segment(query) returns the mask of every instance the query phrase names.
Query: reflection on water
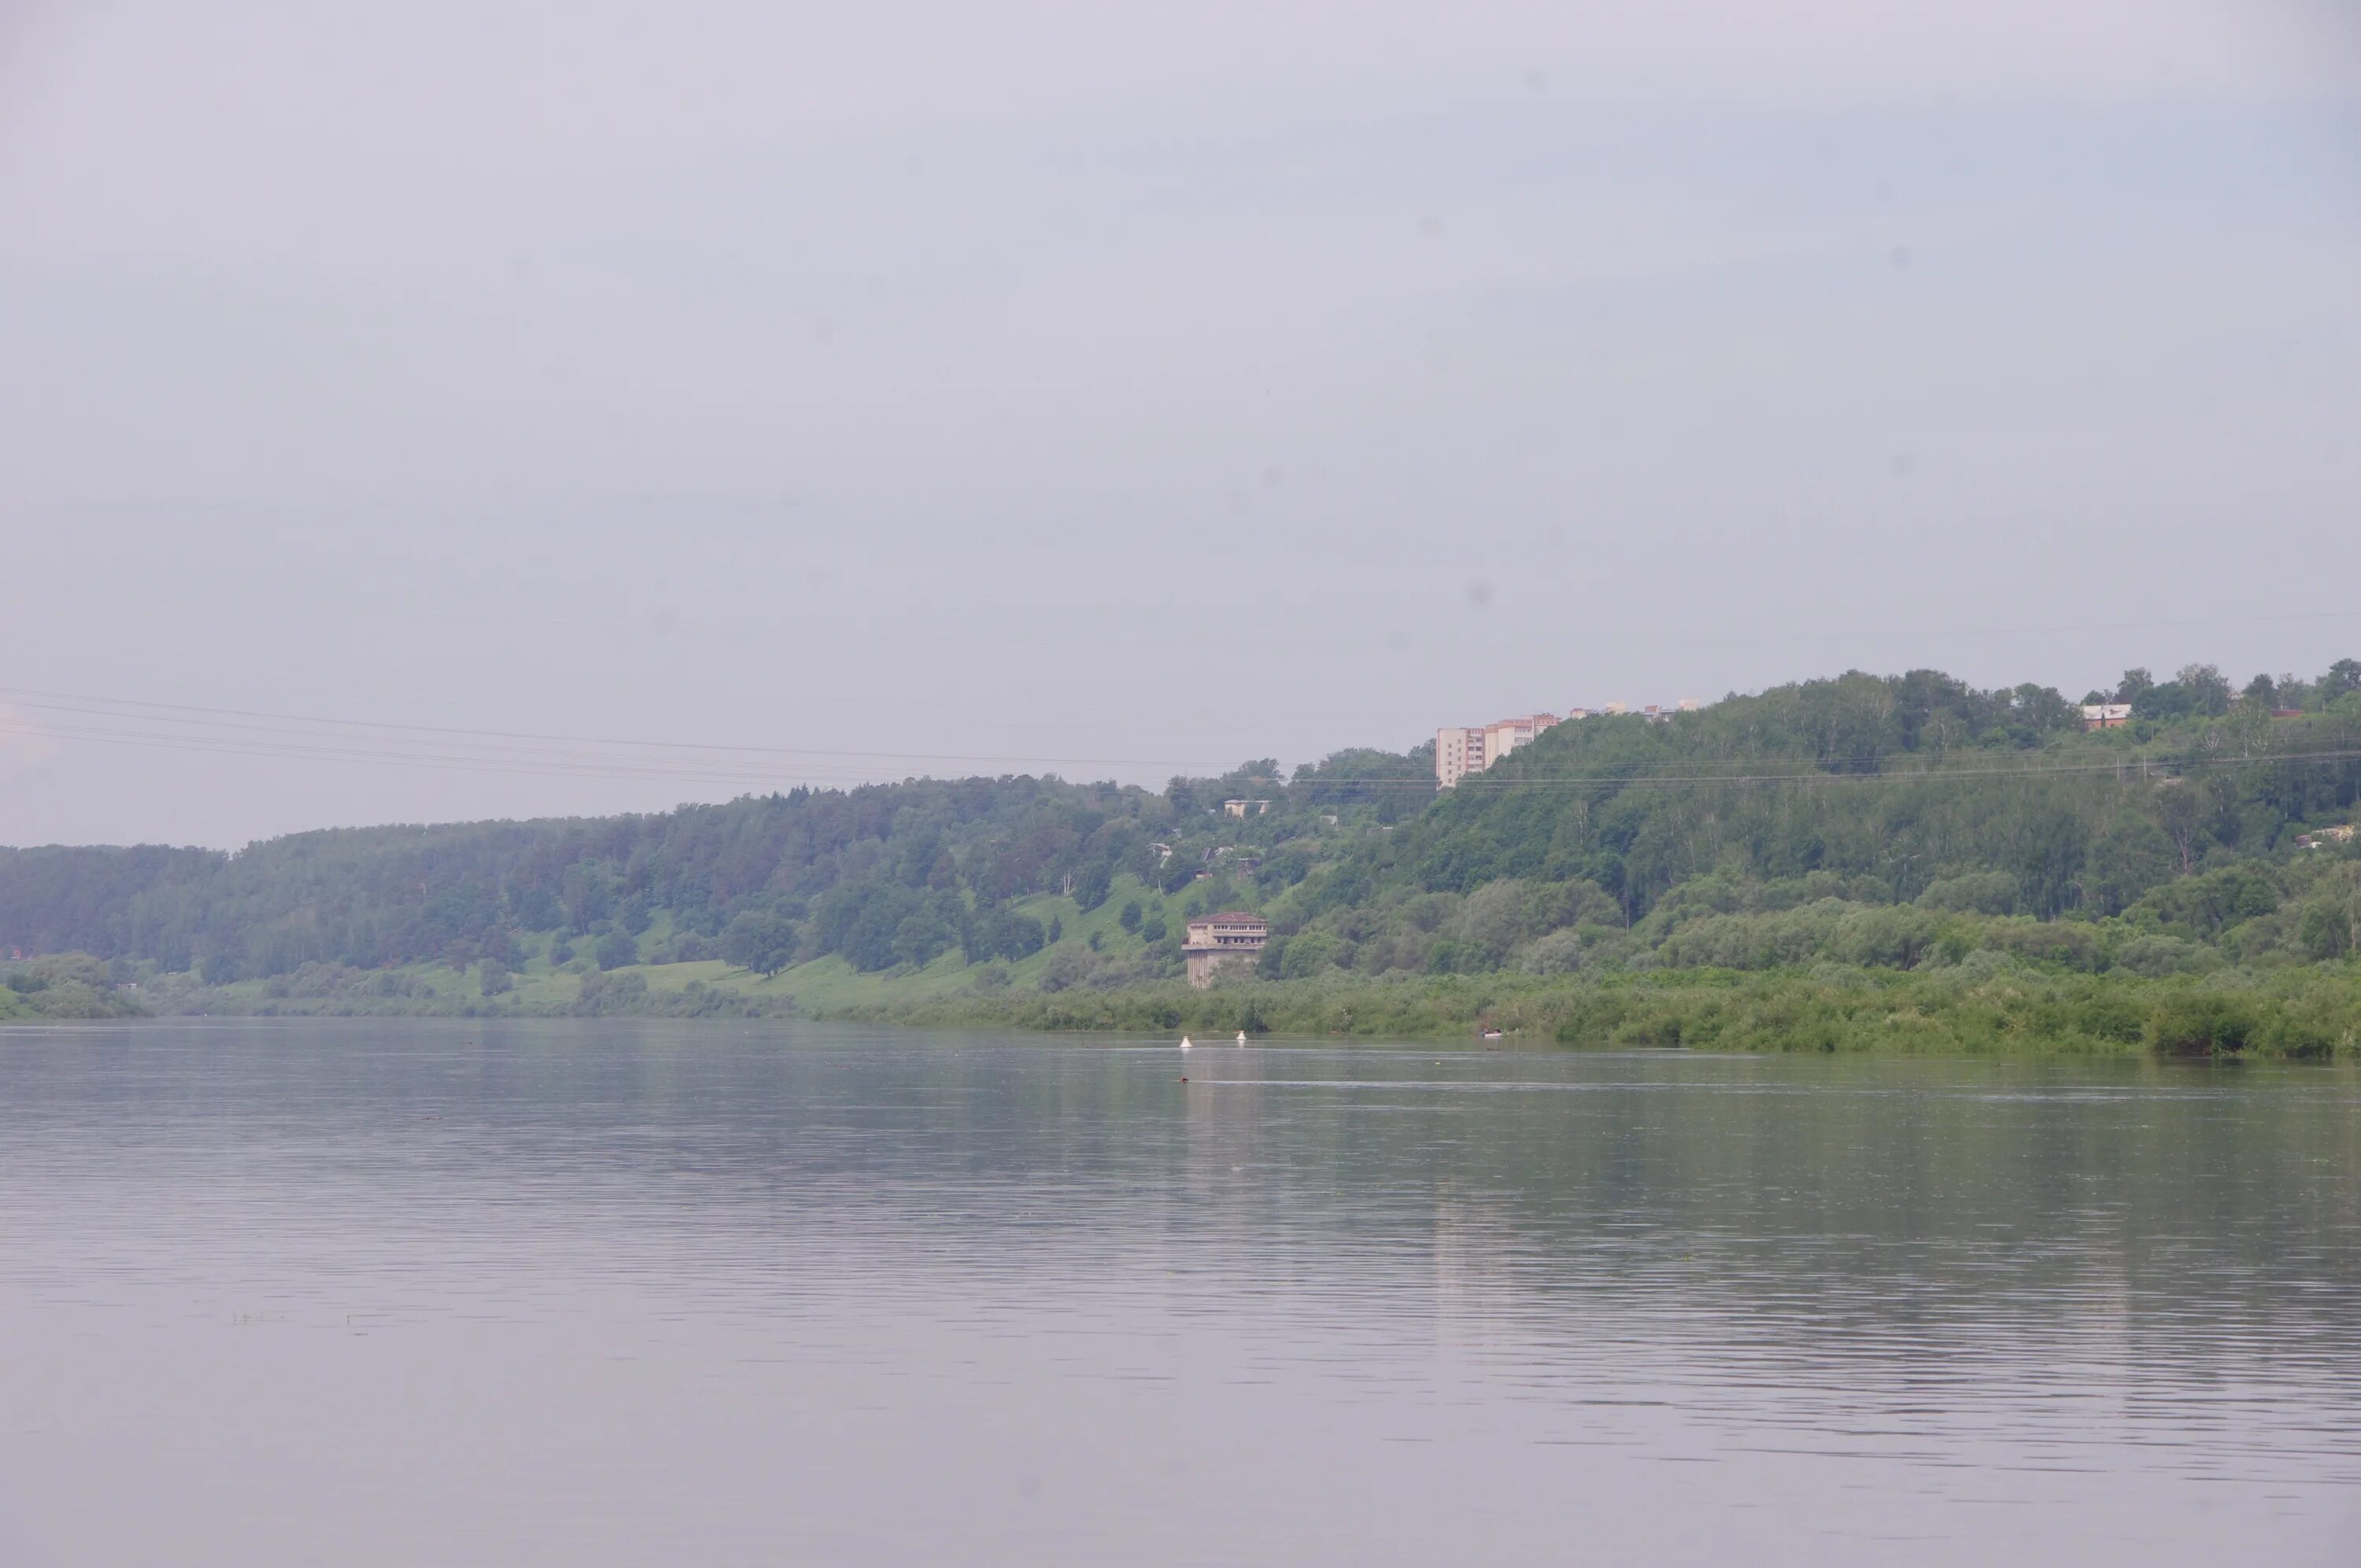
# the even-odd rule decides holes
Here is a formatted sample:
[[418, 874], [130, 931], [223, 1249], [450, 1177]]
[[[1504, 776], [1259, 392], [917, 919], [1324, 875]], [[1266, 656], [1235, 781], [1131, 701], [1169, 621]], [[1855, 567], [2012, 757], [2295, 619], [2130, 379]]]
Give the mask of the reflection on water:
[[1741, 1561], [2239, 1560], [2348, 1563], [2361, 1531], [2361, 1081], [2348, 1069], [2191, 1069], [2141, 1064], [1798, 1060], [1284, 1044], [1211, 1048], [788, 1025], [244, 1022], [0, 1032], [0, 1559], [13, 1564]]

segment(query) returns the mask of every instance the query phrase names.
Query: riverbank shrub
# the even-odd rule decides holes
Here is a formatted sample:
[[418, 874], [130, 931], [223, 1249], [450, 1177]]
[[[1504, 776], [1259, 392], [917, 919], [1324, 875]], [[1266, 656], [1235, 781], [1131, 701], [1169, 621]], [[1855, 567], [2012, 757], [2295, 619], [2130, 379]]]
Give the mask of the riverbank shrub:
[[1004, 992], [851, 1008], [836, 1015], [924, 1025], [988, 1025], [1055, 1031], [1231, 1031], [1250, 1013], [1260, 1027], [1290, 1034], [1407, 1037], [1452, 1036], [1490, 1023], [1521, 1036], [1592, 1048], [1675, 1048], [1753, 1052], [2025, 1053], [2213, 1055], [2323, 1058], [2351, 1049], [2361, 1012], [2361, 977], [2308, 970], [2214, 976], [2231, 988], [2199, 992], [2187, 981], [1975, 966], [1909, 973], [1823, 963], [1807, 971], [1660, 970], [1604, 976], [1450, 975], [1372, 979], [1333, 971], [1314, 981], [1227, 982], [1202, 992], [1163, 981], [1104, 992]]
[[0, 1019], [102, 1019], [144, 1015], [148, 1009], [138, 995], [119, 986], [105, 962], [86, 953], [68, 953], [0, 962]]
[[1522, 972], [1373, 976], [1331, 968], [1312, 978], [1274, 981], [1237, 973], [1203, 991], [1141, 966], [1097, 958], [1071, 943], [1071, 970], [1049, 988], [1017, 983], [1004, 962], [976, 968], [966, 983], [912, 995], [887, 984], [869, 1001], [820, 1006], [780, 992], [743, 992], [728, 981], [668, 982], [662, 968], [555, 977], [493, 997], [388, 972], [321, 968], [298, 973], [281, 997], [255, 987], [159, 986], [149, 994], [159, 1011], [214, 1014], [396, 1014], [521, 1016], [817, 1016], [915, 1025], [1128, 1033], [1265, 1031], [1350, 1037], [1432, 1038], [1470, 1035], [1488, 1024], [1523, 1038], [1583, 1048], [1672, 1048], [1752, 1052], [2155, 1054], [2165, 1058], [2326, 1058], [2353, 1052], [2361, 1013], [2361, 968], [2352, 964], [2223, 970], [2200, 977], [2046, 970], [1985, 951], [1959, 965], [1904, 971], [1826, 961], [1779, 970], [1667, 969], [1540, 976]]
[[2147, 1043], [2158, 1054], [2178, 1057], [2205, 1057], [2239, 1054], [2246, 1049], [2257, 1033], [2260, 1019], [2250, 998], [2224, 993], [2180, 992], [2163, 997], [2151, 1011], [2146, 1028]]

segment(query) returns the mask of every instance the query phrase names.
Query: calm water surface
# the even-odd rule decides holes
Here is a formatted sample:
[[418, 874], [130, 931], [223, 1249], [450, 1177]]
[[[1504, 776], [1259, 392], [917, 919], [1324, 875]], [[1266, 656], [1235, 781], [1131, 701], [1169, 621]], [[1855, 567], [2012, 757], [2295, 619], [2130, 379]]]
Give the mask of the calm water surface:
[[263, 1022], [0, 1030], [0, 1561], [13, 1565], [1291, 1563], [2361, 1561], [2361, 1081], [2351, 1070], [1753, 1058], [1275, 1043], [1243, 1049], [794, 1025]]

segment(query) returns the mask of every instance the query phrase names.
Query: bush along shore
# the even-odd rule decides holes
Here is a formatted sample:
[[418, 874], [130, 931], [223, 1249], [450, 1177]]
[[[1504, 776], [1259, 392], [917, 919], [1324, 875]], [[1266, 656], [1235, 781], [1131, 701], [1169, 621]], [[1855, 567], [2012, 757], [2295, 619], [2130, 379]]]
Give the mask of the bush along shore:
[[2324, 1058], [2355, 1053], [2361, 1023], [2361, 975], [2309, 970], [2190, 981], [2015, 973], [1851, 971], [1696, 971], [1555, 982], [1510, 979], [1227, 985], [1202, 991], [1167, 985], [1127, 992], [972, 998], [856, 1010], [857, 1016], [920, 1024], [991, 1024], [1041, 1030], [1193, 1031], [1220, 1037], [1233, 1030], [1362, 1036], [1447, 1037], [1496, 1028], [1520, 1040], [1593, 1047], [1673, 1047], [1745, 1052], [2041, 1053]]
[[1046, 991], [986, 982], [928, 991], [884, 986], [804, 998], [751, 973], [681, 976], [664, 966], [619, 972], [559, 973], [486, 997], [478, 987], [382, 971], [307, 988], [208, 987], [188, 976], [154, 980], [136, 994], [93, 985], [93, 960], [78, 957], [41, 962], [80, 977], [35, 991], [9, 990], [26, 1016], [102, 1017], [143, 1013], [280, 1016], [425, 1015], [479, 1017], [813, 1017], [910, 1025], [1226, 1037], [1233, 1032], [1370, 1038], [1452, 1038], [1496, 1028], [1521, 1045], [1751, 1052], [2019, 1053], [2311, 1059], [2361, 1057], [2361, 968], [2349, 963], [2150, 977], [2122, 970], [2095, 974], [1984, 962], [1909, 971], [1830, 964], [1780, 970], [1684, 970], [1573, 978], [1505, 974], [1268, 981], [1240, 977], [1201, 991], [1176, 981]]
[[75, 953], [0, 962], [0, 1022], [105, 1019], [141, 1016], [151, 1011], [140, 996], [136, 982], [117, 981], [105, 962], [85, 954]]

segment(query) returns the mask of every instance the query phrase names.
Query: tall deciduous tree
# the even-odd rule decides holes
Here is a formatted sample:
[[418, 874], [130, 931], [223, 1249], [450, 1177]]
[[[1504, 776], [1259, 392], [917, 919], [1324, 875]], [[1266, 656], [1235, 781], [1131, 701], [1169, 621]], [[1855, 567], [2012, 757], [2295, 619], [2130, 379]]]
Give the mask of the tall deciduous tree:
[[726, 961], [770, 978], [793, 964], [801, 932], [794, 921], [770, 910], [751, 910], [734, 916], [722, 932], [721, 955]]

